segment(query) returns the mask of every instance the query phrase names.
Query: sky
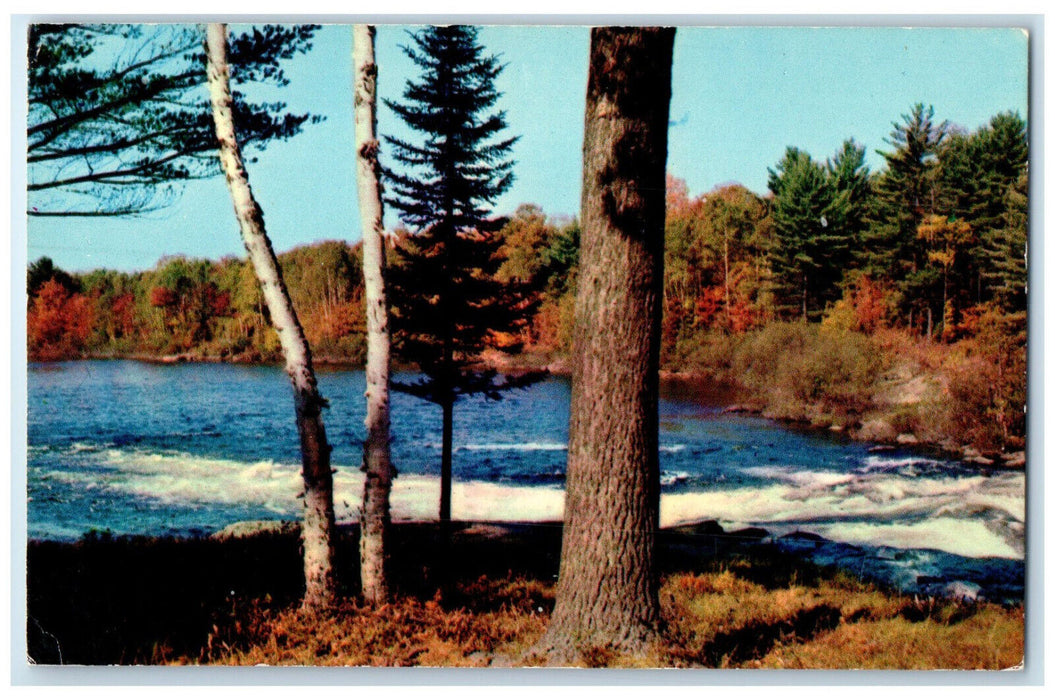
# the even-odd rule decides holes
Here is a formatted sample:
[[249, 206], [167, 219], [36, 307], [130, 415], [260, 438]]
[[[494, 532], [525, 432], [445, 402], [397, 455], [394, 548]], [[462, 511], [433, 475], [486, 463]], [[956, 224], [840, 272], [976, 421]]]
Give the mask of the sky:
[[[679, 27], [675, 40], [667, 170], [685, 181], [693, 197], [733, 181], [765, 195], [767, 175], [789, 145], [804, 149], [820, 161], [832, 156], [848, 137], [867, 148], [867, 163], [874, 172], [883, 166], [882, 151], [895, 124], [917, 101], [934, 107], [935, 117], [973, 131], [999, 112], [1011, 110], [1028, 117], [1028, 38], [1020, 29], [829, 27]], [[351, 30], [348, 25], [326, 25], [317, 33], [311, 51], [287, 62], [288, 87], [249, 94], [287, 102], [291, 111], [324, 115], [325, 120], [286, 142], [270, 144], [248, 168], [250, 182], [264, 212], [268, 232], [278, 252], [318, 240], [360, 238], [354, 176], [352, 109]], [[520, 203], [535, 203], [554, 218], [578, 215], [582, 140], [589, 31], [579, 26], [484, 26], [479, 40], [507, 66], [497, 81], [511, 134], [521, 136], [514, 150], [516, 183], [495, 205], [495, 214], [511, 214]], [[29, 219], [27, 233], [28, 261], [47, 256], [65, 270], [80, 271], [101, 267], [126, 271], [149, 269], [164, 255], [216, 258], [244, 254], [226, 186], [220, 177], [188, 184], [174, 206], [136, 218]], [[407, 27], [381, 25], [376, 37], [380, 97], [399, 100], [407, 80], [418, 72], [399, 47], [408, 42]], [[381, 134], [408, 135], [393, 112], [381, 105], [378, 126]], [[386, 226], [398, 224], [392, 212], [386, 213]]]

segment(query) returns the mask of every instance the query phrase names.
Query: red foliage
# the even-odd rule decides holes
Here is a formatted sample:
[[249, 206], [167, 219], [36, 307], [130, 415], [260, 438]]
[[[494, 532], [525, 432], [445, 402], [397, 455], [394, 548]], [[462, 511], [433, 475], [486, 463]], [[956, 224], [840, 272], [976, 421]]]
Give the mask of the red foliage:
[[116, 296], [112, 301], [111, 310], [114, 326], [115, 335], [119, 337], [127, 337], [132, 335], [135, 331], [135, 298], [133, 293], [129, 292], [124, 294]]
[[177, 294], [173, 291], [163, 286], [153, 287], [150, 293], [150, 302], [153, 307], [164, 307], [166, 308], [174, 306], [178, 300]]
[[70, 292], [54, 278], [43, 284], [32, 301], [27, 315], [27, 340], [30, 360], [58, 360], [79, 356], [92, 329], [95, 318], [92, 300], [82, 294]]
[[210, 317], [222, 317], [231, 315], [231, 301], [229, 292], [219, 290], [215, 283], [209, 282], [203, 286], [202, 292], [205, 302], [207, 312]]
[[730, 330], [734, 333], [743, 333], [755, 326], [758, 321], [758, 315], [754, 306], [746, 299], [741, 298], [736, 300], [730, 305], [729, 312], [729, 318]]

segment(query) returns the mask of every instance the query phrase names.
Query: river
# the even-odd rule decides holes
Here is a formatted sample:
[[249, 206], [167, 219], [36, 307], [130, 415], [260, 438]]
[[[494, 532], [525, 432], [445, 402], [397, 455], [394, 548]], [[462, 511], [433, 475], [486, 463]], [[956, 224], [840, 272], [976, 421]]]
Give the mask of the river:
[[[661, 526], [713, 519], [727, 530], [761, 526], [783, 545], [910, 590], [966, 582], [970, 591], [1005, 598], [1021, 595], [1024, 560], [1025, 476], [1022, 471], [992, 470], [918, 450], [853, 442], [838, 436], [796, 430], [760, 417], [723, 413], [721, 402], [696, 385], [667, 383], [660, 403]], [[289, 381], [278, 367], [211, 364], [162, 365], [131, 361], [31, 362], [28, 373], [28, 537], [70, 541], [93, 529], [121, 534], [204, 535], [240, 520], [298, 518], [299, 456]], [[559, 520], [562, 513], [570, 381], [556, 376], [498, 401], [467, 397], [455, 409], [453, 518], [463, 520]], [[440, 411], [420, 399], [397, 393], [392, 398], [393, 459], [399, 472], [393, 491], [393, 518], [410, 520], [434, 518], [439, 505]], [[361, 370], [322, 369], [318, 385], [332, 405], [325, 415], [335, 470], [335, 503], [339, 521], [355, 521], [360, 500], [365, 378]]]

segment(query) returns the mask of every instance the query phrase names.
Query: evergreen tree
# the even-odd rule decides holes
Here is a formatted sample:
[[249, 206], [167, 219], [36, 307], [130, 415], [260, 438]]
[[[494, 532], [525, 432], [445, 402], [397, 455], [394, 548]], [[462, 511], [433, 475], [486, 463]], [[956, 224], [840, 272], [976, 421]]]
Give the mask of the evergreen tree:
[[868, 193], [868, 173], [863, 163], [864, 150], [851, 140], [844, 143], [839, 153], [825, 164], [816, 163], [807, 153], [793, 147], [788, 148], [783, 159], [770, 171], [769, 186], [774, 198], [771, 211], [775, 239], [770, 258], [776, 284], [776, 293], [783, 301], [783, 310], [806, 320], [815, 316], [838, 297], [838, 287], [851, 256], [864, 213], [864, 201]]
[[876, 278], [895, 282], [902, 297], [902, 310], [918, 320], [926, 314], [928, 333], [935, 313], [941, 315], [941, 274], [928, 264], [925, 244], [916, 233], [926, 214], [934, 214], [940, 205], [938, 182], [938, 154], [950, 132], [948, 122], [934, 123], [933, 108], [918, 103], [896, 124], [887, 141], [894, 150], [878, 152], [885, 158], [887, 168], [876, 182], [877, 195], [871, 214], [871, 224], [861, 247], [860, 265], [866, 273]]
[[1006, 314], [1024, 314], [1026, 309], [1028, 224], [1028, 175], [1024, 172], [1005, 194], [1006, 208], [1002, 218], [1003, 226], [983, 232], [983, 241], [986, 264], [982, 273], [991, 291], [994, 300]]
[[1015, 113], [1002, 113], [993, 117], [987, 125], [970, 134], [956, 134], [948, 139], [940, 154], [939, 169], [941, 192], [941, 213], [968, 221], [977, 234], [975, 245], [968, 250], [955, 271], [954, 284], [966, 301], [980, 303], [991, 300], [998, 287], [1003, 288], [1006, 281], [998, 270], [1006, 266], [1005, 253], [1013, 256], [1024, 269], [1024, 242], [1017, 252], [1007, 250], [1001, 241], [1009, 230], [1009, 213], [1014, 206], [1012, 190], [1027, 178], [1028, 160], [1028, 145], [1025, 122]]
[[535, 649], [551, 663], [581, 662], [583, 655], [597, 649], [633, 654], [654, 651], [661, 623], [655, 538], [659, 522], [658, 401], [664, 246], [664, 187], [674, 28], [603, 27], [592, 29], [584, 136], [581, 268], [576, 304], [565, 514], [559, 575], [550, 625]]
[[496, 276], [502, 263], [497, 224], [490, 219], [492, 205], [513, 183], [511, 149], [517, 138], [500, 137], [506, 126], [505, 113], [493, 109], [500, 96], [493, 83], [503, 68], [496, 57], [485, 55], [474, 26], [428, 27], [411, 35], [414, 43], [403, 50], [422, 71], [420, 79], [407, 81], [403, 103], [385, 102], [410, 128], [423, 136], [419, 143], [387, 136], [393, 159], [406, 168], [402, 174], [386, 169], [388, 204], [395, 208], [412, 234], [404, 239], [397, 251], [402, 263], [390, 271], [390, 298], [397, 345], [404, 359], [415, 362], [425, 377], [418, 381], [394, 386], [440, 406], [443, 412], [440, 521], [450, 521], [453, 407], [459, 397], [479, 393], [496, 400], [505, 389], [527, 385], [538, 375], [501, 379], [494, 370], [480, 368], [481, 353], [489, 347], [514, 348], [512, 340], [526, 324], [535, 302], [520, 283], [500, 281]]

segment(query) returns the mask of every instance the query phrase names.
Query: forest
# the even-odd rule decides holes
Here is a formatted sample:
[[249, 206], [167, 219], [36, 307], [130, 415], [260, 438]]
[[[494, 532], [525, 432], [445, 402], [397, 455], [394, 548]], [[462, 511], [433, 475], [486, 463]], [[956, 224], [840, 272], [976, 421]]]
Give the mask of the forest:
[[[989, 452], [1021, 448], [1024, 435], [1028, 149], [1025, 122], [1017, 114], [1001, 113], [972, 133], [933, 118], [933, 109], [918, 104], [894, 123], [882, 169], [872, 174], [864, 165], [864, 148], [849, 138], [837, 153], [821, 160], [792, 146], [769, 171], [770, 191], [760, 195], [734, 183], [694, 197], [679, 178], [667, 176], [661, 363], [670, 372], [699, 374], [737, 383], [774, 415], [839, 426], [868, 412], [870, 395], [899, 358], [918, 357], [912, 376], [930, 372], [944, 385], [941, 407], [904, 408], [894, 417], [896, 430], [938, 443], [953, 440]], [[281, 351], [250, 264], [242, 259], [203, 260], [179, 256], [162, 259], [153, 269], [132, 274], [102, 269], [70, 275], [42, 257], [28, 269], [28, 346], [31, 360], [49, 361], [85, 357], [122, 357], [277, 363]], [[555, 217], [526, 203], [494, 224], [499, 281], [526, 287], [536, 303], [527, 325], [486, 358], [500, 368], [565, 367], [572, 340], [580, 232], [578, 220]], [[361, 243], [332, 240], [301, 246], [278, 256], [316, 361], [361, 365], [365, 360], [365, 311]], [[410, 235], [402, 227], [386, 237], [390, 263], [398, 269], [400, 242]], [[781, 396], [766, 393], [781, 386]]]

